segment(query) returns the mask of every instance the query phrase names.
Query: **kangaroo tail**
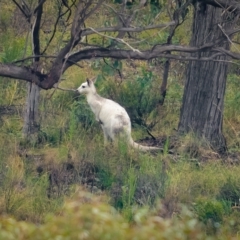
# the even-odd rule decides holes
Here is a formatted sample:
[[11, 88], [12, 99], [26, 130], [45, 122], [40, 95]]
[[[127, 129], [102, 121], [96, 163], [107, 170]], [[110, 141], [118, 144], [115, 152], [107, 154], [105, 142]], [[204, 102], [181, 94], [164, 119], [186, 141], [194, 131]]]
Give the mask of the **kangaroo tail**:
[[162, 149], [157, 147], [145, 146], [139, 144], [133, 141], [132, 137], [129, 142], [129, 143], [132, 147], [141, 151], [152, 151], [161, 150], [162, 152]]

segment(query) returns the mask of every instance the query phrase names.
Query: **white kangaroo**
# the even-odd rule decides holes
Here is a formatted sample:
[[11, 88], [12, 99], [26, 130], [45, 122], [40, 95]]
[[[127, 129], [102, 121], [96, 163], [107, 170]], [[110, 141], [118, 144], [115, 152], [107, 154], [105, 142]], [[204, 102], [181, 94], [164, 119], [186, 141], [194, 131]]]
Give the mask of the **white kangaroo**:
[[104, 140], [105, 144], [110, 140], [114, 141], [120, 135], [125, 137], [128, 144], [137, 149], [144, 151], [158, 150], [161, 148], [154, 147], [144, 146], [134, 142], [131, 136], [131, 122], [128, 114], [124, 108], [117, 103], [109, 99], [104, 98], [97, 94], [96, 89], [92, 80], [87, 79], [87, 81], [81, 84], [81, 86], [76, 90], [81, 94], [85, 94], [87, 97], [87, 101], [91, 109], [95, 115], [96, 119], [101, 125], [104, 135]]

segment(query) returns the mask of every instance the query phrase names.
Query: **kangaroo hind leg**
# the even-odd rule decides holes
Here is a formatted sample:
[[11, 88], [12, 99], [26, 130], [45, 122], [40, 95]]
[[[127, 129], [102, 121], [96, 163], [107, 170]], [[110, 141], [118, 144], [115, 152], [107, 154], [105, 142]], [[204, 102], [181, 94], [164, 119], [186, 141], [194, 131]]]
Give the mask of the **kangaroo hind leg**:
[[111, 142], [112, 139], [111, 138], [108, 133], [107, 129], [102, 126], [102, 128], [104, 136], [104, 145], [106, 145], [110, 142]]

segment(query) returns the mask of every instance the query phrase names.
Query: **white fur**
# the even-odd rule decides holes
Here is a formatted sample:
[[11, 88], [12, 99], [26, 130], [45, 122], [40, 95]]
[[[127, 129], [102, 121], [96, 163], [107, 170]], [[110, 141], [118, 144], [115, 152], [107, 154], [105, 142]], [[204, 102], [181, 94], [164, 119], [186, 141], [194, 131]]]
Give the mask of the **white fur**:
[[117, 103], [111, 100], [102, 97], [97, 94], [96, 89], [92, 80], [88, 80], [84, 83], [76, 90], [81, 94], [85, 94], [87, 97], [87, 101], [91, 109], [95, 115], [97, 121], [100, 123], [104, 133], [104, 137], [105, 143], [109, 140], [114, 141], [119, 135], [124, 136], [129, 145], [133, 146], [135, 148], [145, 151], [157, 149], [160, 148], [144, 146], [138, 144], [134, 142], [131, 136], [131, 122], [128, 114], [124, 108]]

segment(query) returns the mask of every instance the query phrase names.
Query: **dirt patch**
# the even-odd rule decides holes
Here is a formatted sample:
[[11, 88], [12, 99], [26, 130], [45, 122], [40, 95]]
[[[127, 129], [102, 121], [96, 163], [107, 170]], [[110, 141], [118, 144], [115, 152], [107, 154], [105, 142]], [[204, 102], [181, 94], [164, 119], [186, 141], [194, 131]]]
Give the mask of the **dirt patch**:
[[[58, 197], [62, 195], [68, 195], [71, 191], [71, 186], [77, 184], [85, 186], [90, 192], [97, 193], [101, 191], [102, 187], [100, 181], [97, 176], [99, 171], [98, 167], [94, 164], [90, 162], [78, 160], [73, 162], [70, 157], [65, 160], [59, 160], [52, 156], [50, 160], [48, 155], [42, 154], [29, 153], [23, 151], [19, 152], [20, 156], [25, 158], [26, 171], [30, 174], [40, 177], [47, 174], [48, 182], [47, 196], [50, 198]], [[51, 150], [50, 153], [51, 156]]]
[[169, 154], [176, 154], [177, 156], [177, 149], [179, 146], [179, 142], [176, 136], [169, 136], [171, 137], [165, 136], [161, 136], [159, 137], [154, 139], [150, 137], [147, 137], [143, 139], [136, 141], [137, 142], [142, 145], [154, 147], [158, 147], [163, 150], [161, 151], [163, 152], [165, 148], [166, 150]]

